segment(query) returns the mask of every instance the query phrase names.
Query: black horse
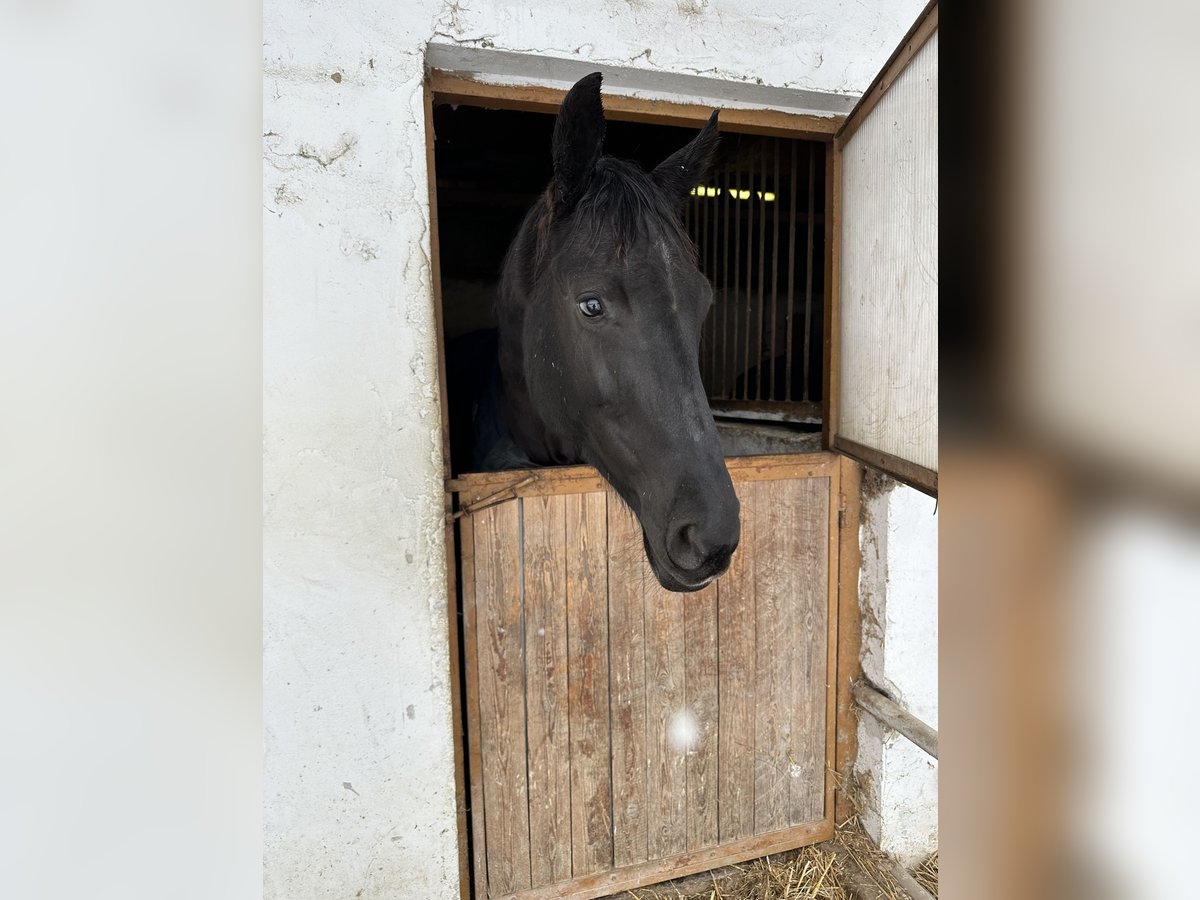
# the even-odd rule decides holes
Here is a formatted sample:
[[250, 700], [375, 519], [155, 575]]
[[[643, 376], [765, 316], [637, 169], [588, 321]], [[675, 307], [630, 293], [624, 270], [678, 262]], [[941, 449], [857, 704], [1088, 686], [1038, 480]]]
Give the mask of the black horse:
[[[553, 180], [526, 216], [505, 258], [497, 301], [496, 374], [475, 391], [475, 467], [496, 469], [532, 465], [587, 463], [597, 468], [639, 519], [650, 564], [662, 587], [675, 591], [697, 591], [726, 569], [740, 537], [739, 504], [726, 468], [698, 367], [699, 332], [712, 304], [712, 288], [696, 265], [694, 248], [682, 226], [682, 209], [689, 193], [707, 175], [718, 140], [715, 111], [697, 137], [647, 174], [635, 165], [602, 154], [605, 123], [600, 95], [601, 75], [595, 72], [576, 83], [563, 101], [553, 130]], [[492, 349], [478, 344], [467, 351], [478, 360]]]

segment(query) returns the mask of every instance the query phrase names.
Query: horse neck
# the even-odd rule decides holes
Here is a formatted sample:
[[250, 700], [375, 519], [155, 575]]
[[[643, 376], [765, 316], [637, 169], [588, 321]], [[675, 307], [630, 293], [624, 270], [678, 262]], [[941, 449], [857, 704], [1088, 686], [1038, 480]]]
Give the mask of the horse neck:
[[524, 374], [523, 328], [526, 305], [532, 292], [532, 262], [537, 243], [536, 222], [539, 210], [535, 207], [526, 218], [507, 255], [501, 275], [499, 293], [496, 306], [498, 333], [498, 355], [501, 383], [499, 388], [502, 420], [509, 434], [521, 449], [535, 462], [546, 463], [558, 461], [562, 454], [531, 400]]

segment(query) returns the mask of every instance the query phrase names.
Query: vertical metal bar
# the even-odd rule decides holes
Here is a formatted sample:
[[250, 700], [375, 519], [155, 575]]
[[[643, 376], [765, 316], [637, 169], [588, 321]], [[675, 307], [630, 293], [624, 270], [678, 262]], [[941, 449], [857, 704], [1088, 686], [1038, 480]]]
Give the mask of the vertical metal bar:
[[796, 196], [797, 164], [796, 141], [790, 141], [791, 152], [789, 200], [789, 229], [788, 246], [789, 250], [787, 288], [785, 383], [785, 400], [790, 402], [792, 398], [793, 368], [794, 298], [795, 241], [796, 237]]
[[765, 140], [760, 143], [759, 151], [761, 164], [760, 185], [755, 197], [758, 201], [759, 213], [758, 274], [758, 324], [757, 343], [755, 352], [756, 360], [755, 399], [762, 400], [762, 367], [765, 299], [764, 295], [765, 275], [766, 223], [766, 205], [762, 198], [765, 186], [767, 161]]
[[768, 360], [769, 370], [769, 399], [773, 400], [777, 399], [775, 381], [776, 337], [778, 312], [777, 308], [779, 263], [779, 208], [781, 204], [779, 149], [779, 138], [774, 138], [773, 143], [774, 169], [771, 187], [775, 196], [773, 206], [772, 292], [771, 290], [772, 308], [770, 334], [771, 348]]
[[[704, 214], [700, 224], [704, 234], [702, 239], [704, 243], [704, 277], [709, 278], [713, 276], [713, 243], [709, 240], [708, 223], [713, 213], [712, 206], [715, 199], [706, 196], [704, 200]], [[713, 375], [712, 368], [707, 364], [713, 353], [713, 316], [705, 316], [704, 321], [704, 336], [707, 342], [704, 346], [704, 356], [702, 364], [707, 373], [704, 383], [711, 389], [713, 382]]]
[[[740, 307], [738, 303], [738, 287], [741, 271], [741, 209], [740, 200], [736, 200], [733, 204], [735, 236], [734, 241], [734, 276], [732, 281], [734, 301], [731, 311], [733, 323], [733, 341], [731, 347], [731, 371], [727, 399], [734, 399], [736, 395], [737, 361], [740, 344]], [[742, 173], [739, 166], [734, 180], [735, 190], [741, 191]]]
[[812, 295], [814, 238], [815, 164], [814, 143], [808, 142], [808, 191], [805, 290], [804, 341], [803, 358], [803, 400], [808, 401], [810, 397], [809, 377], [812, 309]]
[[[707, 196], [707, 184], [702, 186], [706, 196], [700, 199], [700, 206], [697, 224], [701, 249], [701, 269], [707, 278], [710, 270], [708, 239], [708, 220], [710, 200]], [[701, 330], [702, 338], [699, 356], [699, 364], [702, 375], [702, 382], [707, 385], [711, 378], [705, 376], [705, 364], [710, 337], [711, 317], [706, 317]]]
[[750, 340], [753, 309], [751, 280], [753, 269], [752, 257], [753, 237], [753, 208], [752, 204], [755, 154], [753, 147], [748, 154], [747, 189], [745, 193], [745, 200], [747, 216], [746, 239], [746, 294], [745, 298], [746, 314], [744, 341], [742, 399], [749, 399]]
[[729, 206], [730, 172], [727, 166], [723, 174], [724, 178], [722, 189], [723, 218], [723, 251], [721, 324], [721, 371], [720, 396], [725, 398], [728, 387], [729, 375], [729, 335], [728, 331], [729, 307], [729, 241], [730, 237]]
[[716, 349], [718, 345], [716, 325], [716, 276], [721, 269], [721, 260], [719, 234], [719, 230], [721, 226], [721, 197], [720, 179], [713, 178], [713, 184], [716, 188], [716, 195], [712, 202], [713, 233], [709, 236], [708, 257], [712, 261], [713, 269], [713, 310], [707, 315], [713, 324], [708, 333], [713, 339], [713, 365], [709, 369], [709, 396], [716, 394], [716, 376], [718, 360], [716, 356]]

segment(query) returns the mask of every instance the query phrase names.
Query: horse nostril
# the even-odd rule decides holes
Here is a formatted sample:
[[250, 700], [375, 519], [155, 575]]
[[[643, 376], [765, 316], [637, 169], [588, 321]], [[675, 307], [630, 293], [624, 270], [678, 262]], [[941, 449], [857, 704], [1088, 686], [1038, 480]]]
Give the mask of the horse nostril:
[[736, 546], [736, 541], [730, 544], [722, 540], [708, 540], [701, 528], [694, 523], [684, 523], [672, 529], [668, 537], [667, 544], [668, 554], [675, 565], [684, 571], [694, 571], [706, 568], [721, 572], [726, 568]]
[[667, 549], [672, 562], [681, 569], [690, 571], [700, 568], [705, 559], [705, 553], [696, 540], [697, 529], [694, 524], [686, 523], [672, 530], [668, 537]]

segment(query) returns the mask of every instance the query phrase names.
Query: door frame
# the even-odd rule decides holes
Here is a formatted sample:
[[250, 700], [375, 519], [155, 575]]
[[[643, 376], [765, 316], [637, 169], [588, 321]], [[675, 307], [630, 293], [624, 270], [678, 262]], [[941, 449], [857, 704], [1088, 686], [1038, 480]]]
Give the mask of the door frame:
[[[461, 551], [455, 507], [457, 490], [462, 486], [451, 473], [439, 242], [433, 111], [435, 104], [445, 102], [489, 108], [556, 113], [567, 90], [546, 86], [492, 84], [459, 73], [428, 70], [424, 84], [426, 159], [429, 198], [431, 283], [434, 307], [444, 480], [443, 503], [447, 582], [447, 615], [456, 783], [460, 895], [465, 900], [472, 898], [473, 840], [467, 814], [469, 781], [461, 663], [463, 652], [459, 624], [457, 567]], [[859, 673], [859, 626], [858, 577], [861, 560], [858, 533], [862, 468], [858, 461], [826, 442], [826, 451], [836, 452], [831, 499], [836, 501], [838, 566], [829, 576], [837, 591], [836, 618], [830, 625], [837, 637], [829, 651], [835, 676], [832, 770], [827, 772], [827, 807], [835, 826], [853, 815], [845, 780], [857, 753], [857, 717], [850, 686]], [[824, 143], [826, 156], [826, 234], [824, 257], [827, 286], [833, 269], [837, 222], [830, 213], [837, 208], [840, 183], [834, 180], [834, 137], [848, 119], [843, 115], [819, 116], [766, 109], [758, 110], [723, 108], [720, 127], [725, 131], [790, 138]], [[609, 119], [685, 127], [701, 127], [711, 114], [712, 106], [646, 99], [615, 94], [604, 96], [605, 114]], [[834, 288], [828, 286], [823, 327], [823, 407], [828, 413], [831, 383], [831, 308]], [[741, 860], [774, 852], [775, 847], [751, 843]], [[738, 860], [709, 858], [689, 871], [701, 871]], [[797, 467], [810, 466], [812, 454], [795, 454]], [[829, 837], [822, 832], [813, 841]]]

